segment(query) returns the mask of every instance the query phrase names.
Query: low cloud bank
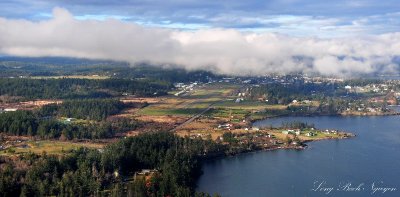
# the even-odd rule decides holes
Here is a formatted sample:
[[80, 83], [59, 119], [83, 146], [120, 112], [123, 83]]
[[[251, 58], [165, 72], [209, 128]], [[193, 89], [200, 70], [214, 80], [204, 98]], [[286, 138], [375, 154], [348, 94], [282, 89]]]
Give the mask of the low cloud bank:
[[273, 33], [246, 33], [231, 29], [207, 29], [190, 32], [171, 29], [144, 27], [134, 23], [111, 19], [103, 21], [93, 20], [76, 20], [71, 13], [61, 8], [54, 8], [52, 19], [40, 21], [34, 21], [0, 18], [0, 54], [35, 57], [46, 56], [56, 56], [126, 61], [133, 64], [144, 62], [155, 64], [169, 64], [183, 67], [189, 70], [204, 69], [226, 74], [243, 75], [260, 75], [270, 73], [282, 73], [301, 72], [328, 75], [350, 76], [358, 74], [381, 73], [391, 73], [399, 71], [400, 41], [400, 33], [394, 33], [354, 38], [339, 38], [323, 39], [312, 37], [294, 37]]

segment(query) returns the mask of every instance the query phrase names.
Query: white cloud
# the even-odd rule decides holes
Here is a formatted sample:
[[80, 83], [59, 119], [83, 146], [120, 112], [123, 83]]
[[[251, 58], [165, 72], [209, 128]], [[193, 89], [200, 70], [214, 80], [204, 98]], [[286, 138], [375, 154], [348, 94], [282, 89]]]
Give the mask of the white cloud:
[[53, 18], [37, 22], [0, 18], [0, 53], [19, 56], [60, 56], [109, 59], [127, 61], [132, 63], [147, 62], [158, 64], [175, 64], [190, 69], [212, 69], [220, 73], [244, 75], [248, 74], [257, 75], [275, 72], [315, 72], [326, 75], [350, 75], [356, 73], [367, 73], [376, 72], [382, 69], [390, 71], [397, 70], [396, 65], [392, 62], [392, 58], [400, 55], [400, 33], [393, 33], [380, 35], [361, 37], [323, 39], [312, 37], [294, 37], [271, 33], [248, 33], [230, 29], [207, 29], [188, 32], [162, 28], [146, 27], [133, 23], [113, 19], [101, 20], [77, 20], [65, 9], [55, 8], [53, 12]]

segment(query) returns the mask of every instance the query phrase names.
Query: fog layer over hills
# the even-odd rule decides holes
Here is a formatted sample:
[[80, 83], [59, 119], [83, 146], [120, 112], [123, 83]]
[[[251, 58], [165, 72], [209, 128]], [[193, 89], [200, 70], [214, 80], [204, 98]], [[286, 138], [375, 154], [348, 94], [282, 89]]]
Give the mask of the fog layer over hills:
[[231, 29], [202, 29], [194, 31], [190, 31], [142, 26], [135, 23], [113, 19], [103, 20], [78, 20], [67, 10], [60, 8], [54, 8], [53, 17], [47, 20], [35, 21], [0, 18], [0, 54], [6, 55], [35, 57], [48, 56], [55, 56], [126, 61], [132, 64], [145, 62], [153, 64], [171, 64], [191, 70], [198, 69], [212, 70], [218, 73], [241, 75], [257, 75], [277, 72], [282, 73], [296, 72], [315, 73], [326, 75], [348, 76], [356, 74], [381, 73], [389, 73], [398, 72], [400, 51], [400, 33], [394, 33], [356, 37], [327, 38], [305, 37], [296, 37], [273, 33], [265, 33], [243, 32]]

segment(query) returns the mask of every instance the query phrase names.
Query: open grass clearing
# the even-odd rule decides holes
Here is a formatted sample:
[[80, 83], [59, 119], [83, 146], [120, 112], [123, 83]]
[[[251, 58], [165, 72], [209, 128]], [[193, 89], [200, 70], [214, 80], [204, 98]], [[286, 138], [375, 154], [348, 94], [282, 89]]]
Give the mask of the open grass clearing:
[[81, 147], [91, 148], [96, 149], [102, 148], [106, 145], [104, 144], [95, 143], [79, 142], [73, 142], [53, 141], [46, 140], [42, 141], [35, 141], [25, 142], [5, 150], [0, 151], [0, 155], [12, 155], [26, 153], [31, 152], [36, 154], [40, 154], [44, 152], [48, 154], [61, 154], [64, 152], [68, 152], [68, 151], [77, 149]]

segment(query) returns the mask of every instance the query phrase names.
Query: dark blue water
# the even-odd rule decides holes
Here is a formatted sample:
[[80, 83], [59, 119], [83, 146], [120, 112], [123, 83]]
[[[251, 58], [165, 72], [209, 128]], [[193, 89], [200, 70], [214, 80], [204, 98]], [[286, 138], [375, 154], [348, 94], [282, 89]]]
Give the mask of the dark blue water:
[[[281, 125], [282, 122], [297, 120], [310, 123], [314, 123], [317, 128], [337, 129], [354, 132], [358, 136], [352, 139], [336, 140], [328, 140], [308, 143], [309, 147], [303, 151], [291, 150], [263, 151], [224, 158], [206, 163], [203, 168], [204, 173], [199, 180], [197, 190], [212, 193], [218, 193], [222, 195], [231, 197], [240, 196], [400, 196], [400, 116], [376, 116], [374, 117], [287, 117], [265, 120], [254, 123], [255, 126]], [[376, 188], [396, 188], [396, 191], [386, 192], [378, 191], [372, 194], [372, 183]], [[317, 189], [321, 182], [324, 188], [334, 188], [329, 194]], [[355, 191], [348, 191], [360, 185]], [[352, 186], [345, 187], [348, 183]]]

